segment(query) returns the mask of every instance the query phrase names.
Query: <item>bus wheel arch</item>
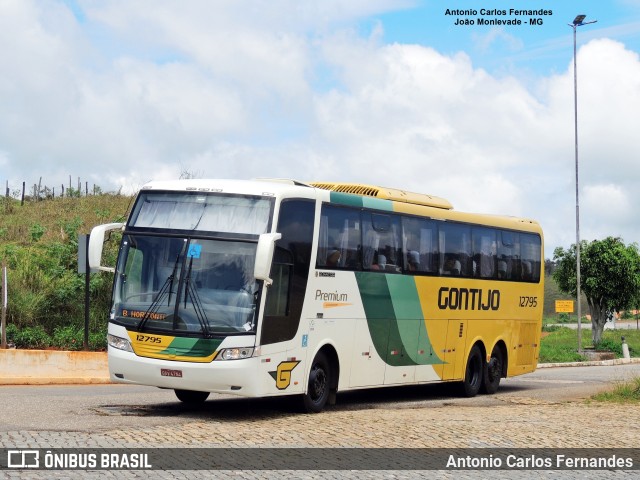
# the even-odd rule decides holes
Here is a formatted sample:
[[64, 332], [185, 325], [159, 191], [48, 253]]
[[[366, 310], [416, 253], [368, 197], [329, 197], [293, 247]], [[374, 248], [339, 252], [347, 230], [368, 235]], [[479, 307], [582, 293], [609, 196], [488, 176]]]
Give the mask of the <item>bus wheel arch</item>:
[[321, 412], [327, 403], [331, 405], [335, 404], [339, 375], [339, 363], [337, 354], [334, 348], [330, 345], [324, 345], [316, 354], [310, 366], [306, 390], [303, 396], [303, 407], [306, 412], [311, 413], [317, 413]]
[[486, 362], [485, 360], [486, 356], [484, 346], [481, 342], [476, 342], [471, 348], [467, 357], [466, 365], [463, 379], [460, 386], [462, 395], [466, 397], [474, 397], [480, 390], [484, 382], [484, 375]]
[[499, 340], [493, 348], [488, 362], [485, 363], [483, 383], [481, 389], [482, 393], [490, 394], [497, 393], [501, 378], [507, 375], [508, 360], [506, 346], [502, 340]]

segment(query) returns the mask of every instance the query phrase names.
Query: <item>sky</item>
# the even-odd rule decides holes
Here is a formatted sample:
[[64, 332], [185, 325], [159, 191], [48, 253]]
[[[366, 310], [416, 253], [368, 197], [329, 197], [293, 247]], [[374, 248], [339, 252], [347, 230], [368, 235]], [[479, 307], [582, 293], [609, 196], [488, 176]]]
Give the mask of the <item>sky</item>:
[[12, 192], [39, 182], [55, 188], [79, 178], [106, 191], [136, 192], [145, 182], [189, 176], [199, 178], [285, 177], [303, 181], [337, 181], [373, 184], [448, 198], [457, 210], [521, 216], [538, 220], [545, 231], [545, 257], [552, 258], [555, 247], [567, 248], [576, 241], [576, 187], [573, 38], [572, 22], [577, 14], [587, 14], [585, 21], [598, 21], [577, 28], [577, 75], [580, 238], [589, 241], [615, 235], [627, 243], [640, 242], [640, 88], [640, 0], [265, 0], [0, 0], [0, 183]]

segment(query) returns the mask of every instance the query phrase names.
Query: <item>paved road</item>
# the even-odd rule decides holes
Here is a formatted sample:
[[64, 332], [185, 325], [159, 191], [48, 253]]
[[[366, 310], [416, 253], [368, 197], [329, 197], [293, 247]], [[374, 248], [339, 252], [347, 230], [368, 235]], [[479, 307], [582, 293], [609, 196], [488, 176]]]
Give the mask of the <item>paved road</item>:
[[[615, 366], [546, 368], [531, 374], [506, 380], [497, 395], [462, 399], [445, 385], [366, 390], [338, 395], [338, 404], [319, 415], [292, 414], [293, 403], [280, 400], [255, 400], [215, 395], [201, 407], [188, 407], [178, 402], [172, 392], [154, 388], [114, 385], [86, 386], [62, 386], [0, 387], [0, 399], [3, 414], [0, 420], [0, 446], [4, 448], [71, 448], [92, 447], [111, 448], [174, 447], [306, 447], [437, 448], [512, 448], [535, 447], [543, 448], [618, 447], [637, 448], [640, 444], [640, 408], [583, 401], [593, 394], [620, 380], [640, 375], [640, 364]], [[411, 471], [346, 472], [322, 472], [332, 478], [422, 478]], [[174, 472], [153, 472], [156, 478], [207, 476], [204, 472]], [[50, 478], [54, 472], [24, 472], [10, 472], [13, 478]], [[532, 478], [532, 472], [497, 472], [491, 474], [497, 478]], [[235, 472], [236, 477], [273, 478], [274, 472]], [[100, 472], [114, 477], [144, 478], [144, 472]], [[602, 472], [563, 472], [579, 478], [603, 478]], [[279, 472], [276, 476], [300, 479], [301, 471]], [[438, 471], [438, 477], [458, 478], [460, 473]], [[605, 472], [608, 478], [626, 478], [622, 472]], [[466, 472], [467, 478], [480, 478], [479, 472]], [[70, 472], [60, 478], [85, 478]], [[557, 478], [549, 472], [535, 472], [539, 475]], [[319, 478], [317, 472], [307, 478]]]

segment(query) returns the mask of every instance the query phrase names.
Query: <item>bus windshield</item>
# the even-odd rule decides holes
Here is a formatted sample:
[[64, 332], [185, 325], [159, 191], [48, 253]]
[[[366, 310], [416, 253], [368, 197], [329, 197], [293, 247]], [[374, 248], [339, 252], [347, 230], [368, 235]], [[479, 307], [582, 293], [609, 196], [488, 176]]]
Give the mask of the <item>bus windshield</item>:
[[256, 300], [258, 296], [258, 284], [253, 277], [256, 243], [245, 241], [196, 239], [185, 237], [129, 234], [124, 237], [117, 267], [111, 321], [142, 332], [162, 332], [174, 334], [201, 334], [206, 337], [212, 335], [254, 332], [256, 320]]
[[271, 216], [272, 200], [267, 198], [247, 196], [204, 193], [198, 192], [164, 192], [148, 191], [140, 194], [130, 219], [129, 227], [138, 228], [153, 228], [167, 230], [180, 230], [210, 232], [223, 232], [227, 234], [247, 234], [258, 235], [266, 232]]

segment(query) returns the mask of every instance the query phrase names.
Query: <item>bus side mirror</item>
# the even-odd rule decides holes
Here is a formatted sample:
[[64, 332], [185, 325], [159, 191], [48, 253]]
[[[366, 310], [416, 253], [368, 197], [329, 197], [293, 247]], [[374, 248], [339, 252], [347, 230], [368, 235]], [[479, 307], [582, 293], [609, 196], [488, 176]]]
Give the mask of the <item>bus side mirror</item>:
[[266, 233], [260, 235], [257, 246], [254, 268], [254, 277], [258, 280], [263, 280], [268, 285], [272, 284], [272, 280], [269, 276], [275, 247], [275, 242], [283, 236], [279, 233]]
[[120, 229], [123, 227], [124, 223], [111, 223], [97, 226], [92, 229], [89, 240], [88, 259], [90, 271], [100, 271], [98, 270], [114, 272], [116, 268], [108, 267], [104, 267], [100, 265], [104, 241], [105, 233], [108, 231]]

